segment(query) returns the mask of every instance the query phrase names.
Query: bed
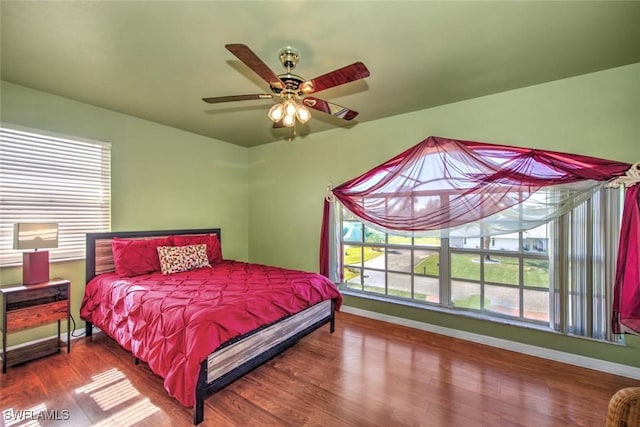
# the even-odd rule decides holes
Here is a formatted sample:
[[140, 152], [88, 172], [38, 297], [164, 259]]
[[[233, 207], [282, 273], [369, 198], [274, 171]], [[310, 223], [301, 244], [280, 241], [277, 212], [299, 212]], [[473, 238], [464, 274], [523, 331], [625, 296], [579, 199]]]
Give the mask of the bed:
[[[86, 336], [91, 337], [94, 325], [133, 355], [136, 361], [143, 360], [154, 373], [163, 378], [165, 390], [185, 406], [194, 407], [194, 425], [204, 420], [204, 399], [293, 345], [301, 338], [328, 323], [331, 334], [335, 328], [335, 312], [340, 306], [342, 297], [333, 283], [319, 274], [223, 259], [220, 247], [221, 233], [219, 228], [201, 229], [129, 232], [88, 233], [86, 237], [86, 287], [80, 311], [81, 318], [86, 321]], [[185, 250], [198, 252], [197, 259], [207, 258], [211, 267], [197, 264], [192, 268], [172, 270], [176, 253], [184, 254]], [[144, 263], [156, 249], [160, 255], [161, 272]]]

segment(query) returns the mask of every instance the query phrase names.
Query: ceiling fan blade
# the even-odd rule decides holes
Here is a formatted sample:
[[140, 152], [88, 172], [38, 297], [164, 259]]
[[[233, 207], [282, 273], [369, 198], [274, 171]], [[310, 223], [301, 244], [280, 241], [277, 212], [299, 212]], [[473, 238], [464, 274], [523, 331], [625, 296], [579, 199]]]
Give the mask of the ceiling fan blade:
[[237, 95], [217, 97], [212, 97], [202, 98], [203, 101], [212, 104], [216, 103], [220, 103], [234, 101], [254, 100], [259, 99], [270, 99], [274, 96], [271, 94], [252, 94], [250, 95]]
[[315, 93], [326, 89], [364, 78], [369, 76], [370, 72], [362, 62], [357, 62], [333, 71], [302, 83], [300, 89], [305, 94]]
[[284, 84], [280, 79], [250, 48], [243, 44], [228, 44], [224, 46], [246, 65], [256, 73], [272, 87], [282, 89], [286, 86]]
[[331, 115], [335, 117], [343, 119], [348, 121], [354, 119], [359, 113], [355, 111], [350, 109], [318, 98], [312, 97], [307, 97], [302, 100], [303, 104], [309, 108]]

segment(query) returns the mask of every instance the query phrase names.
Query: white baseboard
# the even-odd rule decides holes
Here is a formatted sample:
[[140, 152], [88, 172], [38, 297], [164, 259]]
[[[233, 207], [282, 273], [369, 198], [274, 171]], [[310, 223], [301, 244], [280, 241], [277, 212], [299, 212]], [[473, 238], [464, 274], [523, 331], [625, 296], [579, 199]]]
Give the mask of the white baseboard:
[[439, 334], [487, 345], [498, 348], [517, 352], [542, 358], [567, 363], [573, 365], [640, 380], [640, 368], [630, 366], [588, 357], [521, 343], [444, 327], [361, 309], [343, 305], [339, 311], [361, 316]]

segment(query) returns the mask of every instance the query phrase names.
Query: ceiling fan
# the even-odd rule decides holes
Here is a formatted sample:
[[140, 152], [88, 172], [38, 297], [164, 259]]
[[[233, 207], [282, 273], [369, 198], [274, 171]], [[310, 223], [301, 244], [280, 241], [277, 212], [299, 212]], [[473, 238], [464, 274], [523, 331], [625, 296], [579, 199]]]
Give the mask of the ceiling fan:
[[292, 73], [300, 57], [298, 51], [290, 47], [283, 48], [279, 53], [280, 62], [286, 70], [285, 74], [276, 75], [250, 48], [243, 44], [226, 44], [226, 48], [260, 77], [270, 85], [270, 93], [201, 98], [206, 102], [211, 104], [235, 101], [266, 99], [280, 97], [282, 101], [272, 106], [268, 113], [268, 117], [274, 122], [273, 128], [288, 127], [294, 127], [297, 121], [303, 124], [307, 122], [311, 116], [309, 108], [345, 120], [350, 121], [358, 115], [356, 111], [309, 95], [334, 87], [364, 78], [370, 75], [369, 71], [362, 62], [356, 62], [309, 80]]

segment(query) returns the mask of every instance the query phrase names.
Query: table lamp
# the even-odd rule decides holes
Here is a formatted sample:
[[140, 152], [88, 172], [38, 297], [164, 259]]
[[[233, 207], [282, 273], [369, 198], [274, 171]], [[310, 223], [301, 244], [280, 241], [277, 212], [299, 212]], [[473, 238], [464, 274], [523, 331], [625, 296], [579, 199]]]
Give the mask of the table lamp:
[[14, 225], [14, 249], [35, 249], [31, 252], [23, 252], [23, 285], [29, 285], [49, 281], [49, 251], [38, 251], [38, 249], [58, 248], [58, 223], [18, 223]]

